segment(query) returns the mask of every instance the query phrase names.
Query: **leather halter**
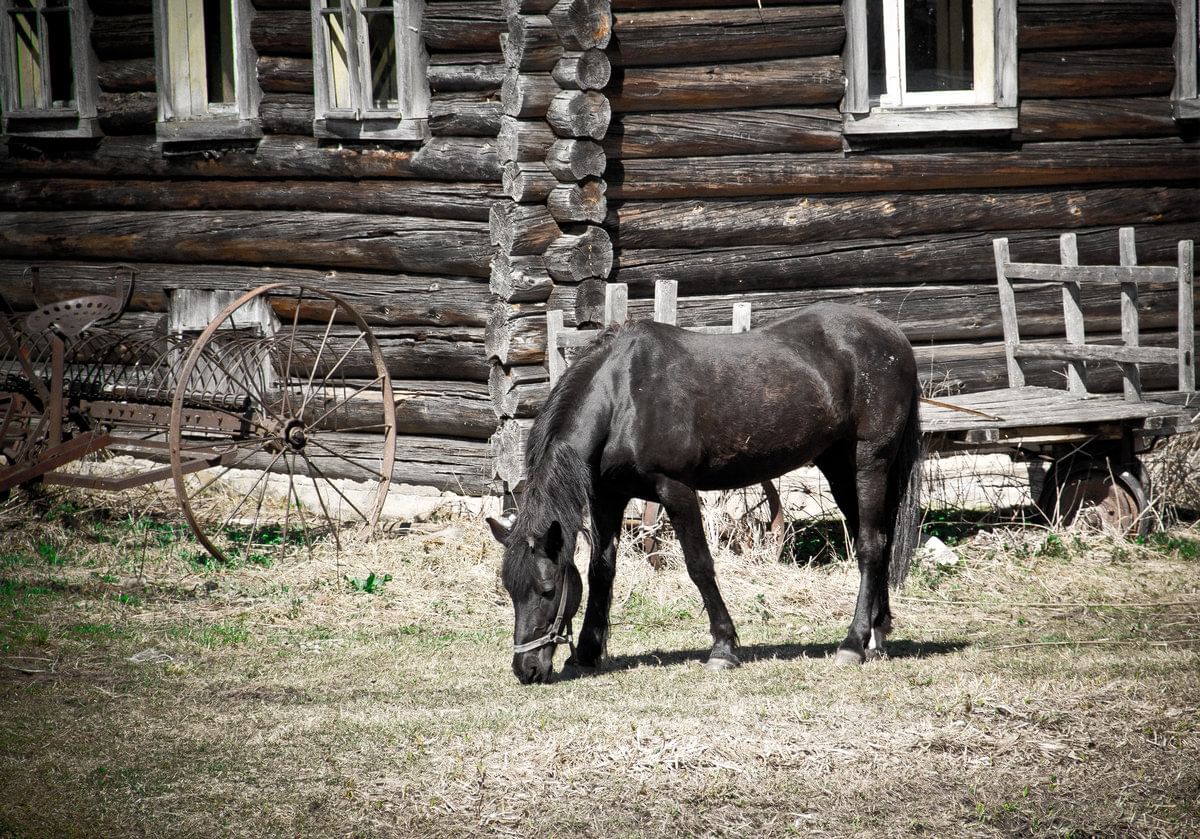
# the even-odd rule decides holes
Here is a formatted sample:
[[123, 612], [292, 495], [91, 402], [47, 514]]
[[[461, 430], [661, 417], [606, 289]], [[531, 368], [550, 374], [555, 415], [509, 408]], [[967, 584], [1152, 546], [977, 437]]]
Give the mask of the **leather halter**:
[[573, 656], [575, 651], [572, 636], [572, 625], [567, 623], [563, 632], [567, 595], [567, 577], [566, 562], [562, 562], [562, 568], [559, 601], [556, 617], [545, 634], [534, 640], [519, 644], [514, 644], [513, 651], [515, 655], [534, 651], [546, 646], [557, 646], [564, 643], [568, 644]]

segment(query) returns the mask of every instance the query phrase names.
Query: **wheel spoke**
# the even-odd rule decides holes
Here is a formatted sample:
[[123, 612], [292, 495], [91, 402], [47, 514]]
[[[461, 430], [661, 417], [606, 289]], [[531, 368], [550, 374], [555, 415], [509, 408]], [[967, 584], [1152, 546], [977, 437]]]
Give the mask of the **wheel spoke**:
[[224, 520], [222, 527], [229, 527], [233, 519], [240, 510], [242, 506], [253, 493], [261, 481], [264, 486], [264, 494], [271, 470], [284, 452], [280, 451], [275, 456], [267, 467], [261, 471], [250, 488]]
[[[365, 333], [360, 332], [358, 336], [351, 345], [323, 377], [322, 384], [322, 389], [336, 371], [365, 337]], [[301, 410], [301, 415], [308, 401], [307, 399]], [[384, 376], [380, 376], [374, 381], [379, 382]], [[312, 392], [315, 393], [315, 387]]]
[[313, 427], [318, 426], [321, 422], [340, 408], [348, 403], [356, 396], [382, 381], [384, 377], [381, 375], [360, 387], [348, 396], [327, 410], [316, 419], [305, 424]]
[[223, 449], [228, 450], [237, 449], [249, 444], [261, 444], [274, 439], [274, 435], [248, 438], [240, 438], [236, 440], [228, 440], [219, 442], [211, 441], [180, 446], [179, 451], [184, 452], [211, 451], [218, 452]]
[[285, 411], [290, 413], [291, 409], [290, 394], [287, 384], [290, 379], [290, 371], [300, 311], [305, 291], [304, 287], [300, 286], [293, 314], [292, 327], [289, 337], [287, 356], [283, 376], [283, 384], [285, 395]]
[[322, 479], [326, 481], [333, 490], [362, 518], [365, 523], [371, 524], [371, 519], [362, 512], [341, 490], [317, 465], [315, 462], [306, 458], [309, 465]]
[[319, 365], [320, 359], [328, 342], [329, 335], [336, 315], [336, 305], [331, 311], [329, 319], [320, 346], [316, 355], [313, 360], [309, 378], [306, 388], [305, 395], [298, 416], [302, 416], [311, 396], [316, 373]]
[[[329, 524], [334, 537], [336, 549], [340, 552], [341, 548], [338, 522], [336, 522], [332, 516], [320, 490], [320, 482], [317, 478], [310, 475], [313, 485], [313, 487], [326, 520]], [[308, 458], [301, 454], [305, 461], [311, 470], [315, 468]]]
[[[293, 484], [292, 488], [297, 506], [297, 510], [301, 525], [306, 552], [311, 560], [312, 554], [312, 540], [308, 530], [304, 507], [302, 503], [298, 491]], [[294, 470], [296, 456], [293, 452], [292, 458], [289, 464], [289, 473], [291, 476]]]
[[366, 466], [332, 449], [318, 440], [311, 437], [307, 443], [317, 446], [330, 455], [346, 462], [362, 470], [375, 479], [381, 481], [387, 479], [381, 472], [373, 471]]

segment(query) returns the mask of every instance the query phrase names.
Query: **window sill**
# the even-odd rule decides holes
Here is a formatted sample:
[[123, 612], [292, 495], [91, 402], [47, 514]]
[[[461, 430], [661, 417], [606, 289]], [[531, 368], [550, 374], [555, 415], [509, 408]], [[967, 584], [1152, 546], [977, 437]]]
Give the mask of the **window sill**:
[[159, 143], [188, 142], [211, 140], [249, 140], [260, 139], [263, 134], [260, 120], [224, 117], [160, 122], [156, 124], [156, 137]]
[[326, 118], [314, 120], [314, 136], [321, 139], [378, 140], [411, 141], [421, 141], [429, 139], [428, 120], [415, 118], [407, 119], [388, 118], [359, 120]]
[[843, 129], [845, 134], [899, 134], [904, 133], [1009, 131], [1018, 128], [1018, 108], [980, 107], [948, 107], [937, 109], [886, 110], [876, 108], [866, 114], [843, 113]]
[[65, 115], [61, 112], [51, 111], [49, 112], [29, 112], [10, 114], [3, 121], [4, 134], [9, 136], [51, 138], [93, 138], [102, 136], [97, 117], [82, 117], [73, 113]]
[[1200, 119], [1200, 98], [1175, 100], [1173, 103], [1173, 115], [1176, 120], [1196, 120]]

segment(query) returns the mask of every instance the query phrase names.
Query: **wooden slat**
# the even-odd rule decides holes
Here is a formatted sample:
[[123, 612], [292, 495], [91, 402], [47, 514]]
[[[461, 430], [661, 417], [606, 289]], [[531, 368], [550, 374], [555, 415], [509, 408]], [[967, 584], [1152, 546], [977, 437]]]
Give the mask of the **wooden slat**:
[[1018, 344], [1014, 349], [1014, 355], [1019, 358], [1060, 359], [1074, 361], [1110, 361], [1123, 364], [1142, 363], [1174, 363], [1178, 357], [1177, 351], [1173, 349], [1150, 347], [1130, 347], [1120, 346], [1114, 347], [1065, 343], [1056, 345], [1052, 343], [1047, 342], [1034, 345], [1026, 345]]
[[1179, 367], [1179, 390], [1188, 392], [1195, 391], [1195, 372], [1193, 364], [1194, 346], [1194, 249], [1192, 240], [1178, 242], [1178, 286], [1179, 340], [1177, 360]]
[[[1082, 307], [1082, 295], [1079, 281], [1071, 281], [1062, 284], [1062, 294], [1065, 330], [1067, 341], [1070, 345], [1081, 346], [1085, 343], [1085, 328]], [[1068, 361], [1067, 369], [1068, 389], [1072, 394], [1081, 395], [1087, 393], [1086, 380], [1086, 373], [1083, 362], [1072, 356]], [[1065, 233], [1060, 238], [1060, 260], [1064, 268], [1078, 266], [1078, 251], [1075, 233]]]
[[997, 277], [998, 291], [1001, 307], [1001, 315], [1005, 346], [1005, 351], [1010, 388], [1018, 388], [1024, 386], [1025, 380], [1020, 364], [1013, 351], [1019, 342], [1019, 326], [1016, 312], [1015, 297], [1007, 272], [1010, 265], [1009, 254], [1009, 243], [1007, 238], [1000, 238], [993, 241], [993, 246]]
[[660, 323], [675, 324], [677, 312], [677, 292], [678, 282], [671, 280], [660, 280], [655, 283], [654, 306], [653, 320]]
[[[1121, 318], [1123, 342], [1126, 347], [1136, 347], [1140, 344], [1137, 304], [1138, 291], [1136, 282], [1121, 283]], [[1136, 364], [1122, 364], [1123, 384], [1123, 391], [1127, 401], [1140, 401], [1142, 397], [1142, 389], [1139, 370]], [[1119, 232], [1119, 257], [1122, 266], [1131, 267], [1137, 264], [1135, 236], [1133, 227], [1122, 227]]]
[[1079, 266], [1010, 262], [1005, 267], [1006, 278], [1013, 280], [1069, 283], [1082, 282], [1094, 285], [1116, 285], [1124, 283], [1151, 282], [1174, 282], [1177, 277], [1177, 269], [1160, 266]]
[[619, 324], [624, 323], [628, 315], [628, 286], [622, 283], [612, 283], [605, 286], [604, 321], [605, 325]]

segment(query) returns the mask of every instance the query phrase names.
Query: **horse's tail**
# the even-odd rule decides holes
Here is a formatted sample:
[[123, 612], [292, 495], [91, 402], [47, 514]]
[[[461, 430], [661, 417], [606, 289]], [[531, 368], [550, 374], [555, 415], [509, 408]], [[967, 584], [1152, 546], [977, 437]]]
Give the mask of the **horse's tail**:
[[901, 445], [893, 462], [889, 478], [891, 494], [896, 500], [896, 513], [892, 532], [889, 575], [891, 586], [898, 589], [904, 584], [918, 541], [920, 520], [920, 493], [922, 478], [921, 460], [922, 448], [919, 405], [920, 391], [919, 384], [914, 386], [908, 417], [902, 435]]

